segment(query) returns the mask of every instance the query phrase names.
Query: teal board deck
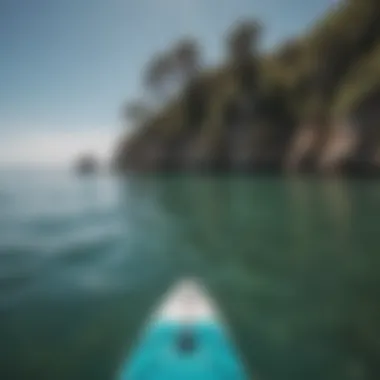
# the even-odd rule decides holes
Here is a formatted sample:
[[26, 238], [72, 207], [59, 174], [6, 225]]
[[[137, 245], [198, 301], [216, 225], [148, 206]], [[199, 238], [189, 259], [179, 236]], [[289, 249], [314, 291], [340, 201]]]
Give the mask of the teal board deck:
[[184, 326], [177, 322], [163, 321], [149, 326], [132, 356], [123, 366], [119, 380], [238, 380], [243, 380], [247, 379], [243, 366], [232, 344], [229, 340], [223, 328], [218, 324], [212, 321], [194, 323], [190, 327], [195, 344], [194, 349], [189, 352], [183, 352], [178, 347], [178, 338]]

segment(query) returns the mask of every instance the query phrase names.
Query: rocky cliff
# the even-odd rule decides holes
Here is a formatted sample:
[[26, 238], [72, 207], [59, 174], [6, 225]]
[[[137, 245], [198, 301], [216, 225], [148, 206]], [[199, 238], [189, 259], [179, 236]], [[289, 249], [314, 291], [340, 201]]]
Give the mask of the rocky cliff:
[[[256, 45], [263, 29], [255, 20], [236, 25], [226, 42], [228, 60], [216, 68], [202, 68], [196, 43], [187, 41], [175, 47], [168, 57], [166, 72], [163, 59], [150, 66], [148, 86], [159, 96], [160, 105], [139, 116], [134, 133], [120, 142], [114, 159], [118, 170], [151, 171], [258, 171], [285, 171], [289, 172], [310, 171], [324, 173], [353, 173], [372, 174], [380, 172], [380, 5], [377, 0], [348, 0], [329, 12], [303, 35], [284, 44], [270, 53], [261, 53]], [[167, 76], [173, 77], [173, 69], [182, 79], [168, 96]]]

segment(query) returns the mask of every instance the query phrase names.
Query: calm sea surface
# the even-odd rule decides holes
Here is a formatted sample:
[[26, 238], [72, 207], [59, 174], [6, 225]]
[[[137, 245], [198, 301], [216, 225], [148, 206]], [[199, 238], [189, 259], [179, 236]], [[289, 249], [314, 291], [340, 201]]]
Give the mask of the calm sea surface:
[[379, 379], [380, 369], [380, 182], [271, 178], [171, 176], [136, 176], [123, 179], [107, 176], [80, 178], [66, 172], [42, 171], [2, 171], [0, 175], [0, 379], [99, 380], [113, 379], [158, 299], [175, 280], [187, 275], [199, 276], [214, 296], [228, 324], [236, 345], [250, 372], [261, 380], [302, 380]]

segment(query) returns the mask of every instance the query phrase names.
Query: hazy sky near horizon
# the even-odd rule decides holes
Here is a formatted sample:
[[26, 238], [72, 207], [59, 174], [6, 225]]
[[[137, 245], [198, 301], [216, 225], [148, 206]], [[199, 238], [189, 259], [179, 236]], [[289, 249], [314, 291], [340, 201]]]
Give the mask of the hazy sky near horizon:
[[203, 49], [206, 62], [211, 63], [220, 60], [223, 55], [223, 35], [238, 18], [258, 17], [265, 26], [263, 46], [267, 48], [302, 31], [331, 6], [333, 0], [0, 0], [0, 134], [0, 164], [45, 163], [64, 163], [83, 151], [91, 151], [105, 158], [110, 153], [116, 136], [122, 129], [120, 117], [120, 107], [123, 102], [141, 96], [140, 77], [146, 63], [154, 53], [164, 50], [181, 37], [191, 35], [198, 39]]

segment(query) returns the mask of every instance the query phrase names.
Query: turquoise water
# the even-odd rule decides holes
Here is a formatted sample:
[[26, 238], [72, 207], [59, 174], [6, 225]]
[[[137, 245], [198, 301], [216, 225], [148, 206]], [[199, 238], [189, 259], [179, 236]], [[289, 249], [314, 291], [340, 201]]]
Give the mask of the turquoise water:
[[0, 172], [0, 379], [59, 379], [82, 380], [113, 379], [137, 338], [158, 297], [178, 278], [188, 274], [200, 276], [216, 299], [228, 324], [239, 352], [251, 374], [265, 380], [302, 379], [379, 379], [380, 333], [380, 182], [303, 179], [224, 177], [133, 177], [123, 180], [107, 176], [79, 178], [64, 172], [18, 170]]

